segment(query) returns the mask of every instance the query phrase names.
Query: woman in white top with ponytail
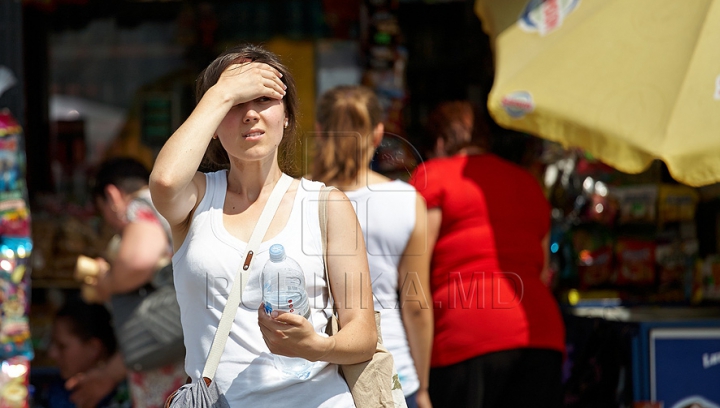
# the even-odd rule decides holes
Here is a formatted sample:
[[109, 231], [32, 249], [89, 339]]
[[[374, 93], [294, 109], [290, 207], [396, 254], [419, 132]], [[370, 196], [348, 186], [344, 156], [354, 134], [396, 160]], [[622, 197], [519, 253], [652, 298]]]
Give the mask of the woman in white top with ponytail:
[[429, 261], [431, 250], [426, 244], [426, 207], [423, 199], [411, 185], [399, 180], [392, 180], [371, 170], [369, 164], [373, 154], [383, 137], [382, 109], [377, 97], [370, 89], [360, 86], [339, 86], [324, 93], [319, 100], [316, 111], [316, 152], [313, 163], [312, 178], [336, 187], [343, 191], [353, 203], [364, 232], [370, 267], [375, 309], [381, 312], [381, 328], [384, 345], [393, 355], [408, 407], [431, 408], [431, 403], [427, 392], [433, 329], [433, 319], [429, 279]]
[[[278, 157], [294, 158], [287, 148], [293, 145], [297, 122], [297, 96], [292, 76], [275, 55], [258, 46], [248, 45], [228, 50], [215, 59], [200, 75], [197, 82], [197, 105], [189, 117], [167, 141], [158, 155], [150, 180], [152, 199], [158, 210], [171, 225], [175, 252], [173, 259], [174, 275], [186, 344], [185, 370], [194, 382], [199, 379], [245, 247], [269, 195], [287, 167], [279, 162]], [[322, 301], [327, 288], [324, 276], [317, 201], [321, 183], [295, 179], [285, 194], [252, 263], [247, 284], [215, 376], [214, 381], [231, 406], [314, 407], [354, 407], [352, 397], [336, 365], [362, 362], [371, 358], [375, 350], [376, 334], [365, 245], [351, 204], [343, 192], [333, 191], [328, 204], [328, 268], [341, 329], [337, 335], [329, 337], [323, 333], [332, 307]], [[288, 254], [302, 265], [311, 303], [311, 320], [289, 313], [267, 315], [262, 307], [259, 277], [271, 244], [281, 243]], [[274, 367], [272, 353], [316, 361], [309, 379], [289, 378]]]

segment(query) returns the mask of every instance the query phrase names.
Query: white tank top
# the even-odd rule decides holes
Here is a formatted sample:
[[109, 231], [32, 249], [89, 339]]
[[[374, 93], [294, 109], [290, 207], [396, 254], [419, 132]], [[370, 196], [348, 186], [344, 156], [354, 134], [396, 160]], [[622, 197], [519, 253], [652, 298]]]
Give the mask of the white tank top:
[[[321, 184], [303, 179], [298, 188], [291, 214], [286, 227], [275, 237], [262, 243], [254, 257], [248, 281], [214, 380], [227, 398], [230, 406], [287, 407], [303, 406], [308, 407], [355, 407], [345, 380], [339, 374], [337, 365], [321, 362], [316, 362], [309, 379], [303, 380], [285, 377], [273, 366], [273, 358], [263, 340], [257, 321], [257, 311], [261, 302], [260, 273], [269, 256], [268, 251], [271, 244], [282, 243], [288, 256], [293, 258], [303, 267], [311, 308], [311, 320], [317, 332], [323, 334], [333, 305], [327, 305], [327, 315], [324, 310], [327, 290], [322, 262], [317, 200]], [[194, 381], [200, 377], [229, 292], [238, 270], [247, 244], [230, 234], [223, 225], [223, 209], [227, 188], [227, 171], [206, 174], [206, 191], [194, 214], [187, 236], [173, 258], [174, 276], [185, 339], [186, 353], [185, 370]]]
[[372, 283], [375, 310], [381, 311], [381, 329], [384, 345], [392, 353], [404, 393], [406, 397], [419, 389], [419, 383], [413, 360], [411, 356], [399, 306], [398, 287], [398, 266], [415, 226], [416, 216], [416, 190], [409, 184], [399, 180], [385, 183], [375, 184], [358, 190], [345, 192], [353, 204], [365, 237]]

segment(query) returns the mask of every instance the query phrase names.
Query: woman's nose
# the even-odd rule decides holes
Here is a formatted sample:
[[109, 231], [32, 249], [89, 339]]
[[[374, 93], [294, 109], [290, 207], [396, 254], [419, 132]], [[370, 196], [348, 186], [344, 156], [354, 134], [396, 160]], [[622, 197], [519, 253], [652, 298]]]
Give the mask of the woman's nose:
[[248, 109], [244, 116], [243, 121], [245, 123], [252, 123], [253, 121], [257, 121], [259, 118], [258, 112], [251, 108], [249, 109]]

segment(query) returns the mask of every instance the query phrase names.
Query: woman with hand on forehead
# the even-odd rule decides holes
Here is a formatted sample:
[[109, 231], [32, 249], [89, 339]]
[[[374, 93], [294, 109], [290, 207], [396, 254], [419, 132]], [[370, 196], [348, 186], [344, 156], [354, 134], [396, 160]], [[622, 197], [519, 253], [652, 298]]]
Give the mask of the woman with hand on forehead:
[[[194, 382], [200, 378], [227, 298], [252, 231], [273, 188], [289, 167], [297, 124], [297, 96], [292, 76], [275, 55], [258, 46], [248, 45], [228, 50], [215, 59], [200, 75], [197, 82], [197, 105], [188, 118], [168, 140], [158, 155], [151, 177], [150, 185], [154, 204], [171, 225], [175, 252], [173, 259], [174, 274], [187, 352], [185, 369]], [[287, 406], [302, 397], [301, 405], [311, 407], [354, 407], [352, 397], [337, 365], [368, 361], [375, 351], [376, 333], [365, 245], [352, 205], [343, 193], [333, 190], [328, 201], [328, 253], [344, 255], [327, 257], [330, 283], [325, 283], [317, 202], [322, 183], [302, 179], [292, 181], [253, 260], [247, 283], [214, 379], [231, 406]], [[260, 274], [271, 244], [283, 244], [287, 255], [302, 265], [311, 307], [311, 320], [291, 313], [266, 314], [262, 305]], [[308, 379], [287, 376], [275, 368], [272, 353], [315, 361]], [[325, 301], [326, 284], [332, 284], [341, 330], [333, 337], [323, 335], [333, 304]]]

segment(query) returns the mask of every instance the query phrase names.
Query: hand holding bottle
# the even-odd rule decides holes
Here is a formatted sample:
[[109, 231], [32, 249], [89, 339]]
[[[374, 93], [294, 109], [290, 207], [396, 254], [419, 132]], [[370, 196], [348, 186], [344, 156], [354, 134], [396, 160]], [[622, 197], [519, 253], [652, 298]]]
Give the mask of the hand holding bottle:
[[307, 319], [289, 312], [274, 311], [268, 316], [263, 303], [258, 310], [258, 322], [266, 344], [273, 354], [291, 357], [301, 357], [310, 361], [318, 361], [332, 349], [333, 339], [321, 336], [316, 333], [313, 326]]
[[276, 368], [284, 374], [302, 379], [308, 378], [314, 364], [308, 360], [322, 357], [327, 342], [314, 332], [314, 328], [309, 320], [311, 317], [310, 302], [305, 286], [305, 278], [301, 266], [293, 259], [286, 256], [284, 247], [278, 243], [270, 247], [268, 260], [263, 268], [261, 279], [263, 302], [258, 312], [259, 325], [265, 342], [273, 355]]

